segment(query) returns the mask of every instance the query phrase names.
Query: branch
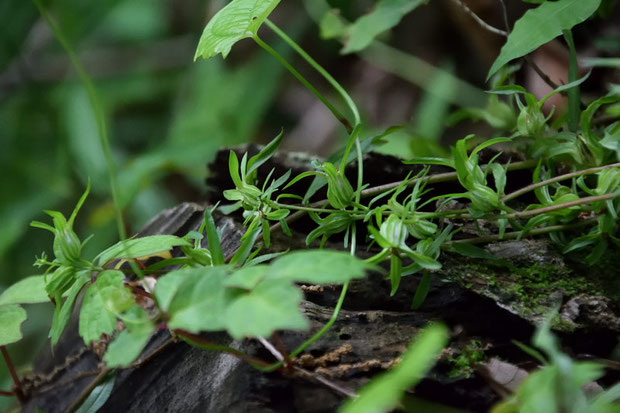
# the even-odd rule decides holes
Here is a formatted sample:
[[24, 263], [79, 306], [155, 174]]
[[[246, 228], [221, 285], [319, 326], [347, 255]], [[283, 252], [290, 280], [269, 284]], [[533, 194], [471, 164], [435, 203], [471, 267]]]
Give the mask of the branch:
[[452, 2], [458, 6], [469, 15], [484, 29], [492, 33], [505, 37], [507, 37], [509, 33], [490, 25], [477, 15], [466, 5], [460, 0], [452, 0]]

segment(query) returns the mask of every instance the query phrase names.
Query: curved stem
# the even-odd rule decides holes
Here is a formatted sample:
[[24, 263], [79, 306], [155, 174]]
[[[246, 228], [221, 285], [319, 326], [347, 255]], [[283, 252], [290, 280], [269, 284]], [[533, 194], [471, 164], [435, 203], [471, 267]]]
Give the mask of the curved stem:
[[341, 96], [351, 111], [354, 117], [354, 125], [357, 125], [361, 122], [358, 108], [350, 96], [342, 86], [319, 64], [295, 42], [272, 22], [267, 18], [264, 23], [269, 27], [292, 48], [317, 71], [322, 75]]
[[505, 202], [511, 200], [537, 188], [556, 182], [579, 176], [584, 175], [592, 174], [603, 170], [612, 168], [616, 167], [620, 167], [620, 162], [611, 164], [599, 167], [586, 169], [565, 174], [561, 175], [533, 184], [529, 185], [504, 196], [501, 200]]
[[23, 400], [23, 394], [21, 388], [21, 384], [19, 378], [6, 348], [5, 346], [0, 346], [0, 349], [8, 370], [13, 381], [15, 390], [14, 394], [20, 401]]
[[344, 125], [348, 132], [352, 132], [352, 126], [343, 114], [336, 108], [302, 75], [283, 57], [274, 49], [255, 35], [253, 38], [256, 43], [273, 56], [299, 81], [311, 92], [329, 109], [339, 122], [340, 122]]

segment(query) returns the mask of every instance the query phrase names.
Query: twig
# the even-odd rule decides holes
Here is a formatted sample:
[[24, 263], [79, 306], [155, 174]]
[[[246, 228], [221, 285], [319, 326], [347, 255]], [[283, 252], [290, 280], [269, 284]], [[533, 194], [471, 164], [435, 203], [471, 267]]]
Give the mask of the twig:
[[284, 362], [285, 358], [280, 351], [279, 351], [268, 341], [263, 337], [258, 337], [258, 341], [279, 361]]
[[0, 396], [5, 396], [12, 397], [16, 395], [14, 392], [0, 390]]
[[571, 224], [556, 225], [533, 229], [526, 232], [524, 235], [522, 231], [517, 231], [505, 233], [500, 239], [500, 235], [492, 235], [456, 240], [450, 241], [443, 246], [447, 248], [454, 244], [477, 244], [510, 239], [517, 239], [521, 236], [534, 236], [563, 230], [572, 229], [588, 225], [589, 224], [596, 220], [596, 218], [591, 218], [577, 223]]
[[475, 20], [481, 27], [490, 32], [504, 37], [508, 37], [508, 32], [497, 28], [488, 24], [471, 10], [471, 9], [460, 0], [451, 0], [458, 6]]
[[324, 377], [319, 374], [311, 372], [296, 366], [292, 368], [303, 377], [313, 380], [347, 397], [352, 398], [357, 398], [358, 396], [355, 392], [351, 391], [340, 386], [328, 380]]
[[529, 185], [504, 196], [501, 198], [505, 202], [511, 200], [537, 188], [556, 182], [562, 181], [570, 178], [583, 175], [592, 174], [607, 169], [618, 167], [620, 167], [620, 162], [599, 167], [586, 169], [565, 174], [561, 175], [533, 184]]
[[21, 402], [23, 399], [23, 394], [20, 381], [16, 371], [8, 353], [5, 346], [0, 346], [0, 351], [1, 351], [7, 367], [14, 383], [14, 394]]
[[507, 9], [504, 0], [499, 0], [501, 7], [502, 11], [502, 15], [505, 28], [505, 29], [508, 34], [510, 31], [510, 27], [508, 19]]

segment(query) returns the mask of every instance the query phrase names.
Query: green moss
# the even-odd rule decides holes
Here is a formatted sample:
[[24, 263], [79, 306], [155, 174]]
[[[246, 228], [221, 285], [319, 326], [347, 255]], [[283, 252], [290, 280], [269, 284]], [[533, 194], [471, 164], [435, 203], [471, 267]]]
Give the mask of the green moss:
[[447, 375], [451, 378], [460, 377], [468, 378], [473, 374], [475, 366], [483, 363], [486, 359], [482, 342], [478, 340], [471, 339], [468, 344], [464, 346], [460, 353], [449, 357], [448, 360], [452, 368]]

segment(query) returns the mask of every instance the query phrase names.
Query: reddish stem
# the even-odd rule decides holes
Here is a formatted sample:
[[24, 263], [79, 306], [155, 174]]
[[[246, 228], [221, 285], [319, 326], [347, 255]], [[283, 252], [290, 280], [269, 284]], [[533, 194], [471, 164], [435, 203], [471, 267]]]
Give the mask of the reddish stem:
[[198, 335], [189, 332], [181, 329], [175, 329], [174, 331], [177, 335], [182, 336], [191, 341], [199, 345], [215, 350], [224, 352], [232, 355], [251, 364], [263, 367], [267, 367], [271, 364], [258, 359], [226, 346], [216, 344], [206, 340]]
[[15, 390], [14, 395], [21, 401], [24, 399], [19, 378], [5, 346], [0, 346], [0, 351], [1, 351], [7, 367], [9, 371], [13, 381]]
[[15, 393], [13, 392], [0, 390], [0, 396], [6, 396], [11, 397], [15, 396]]

